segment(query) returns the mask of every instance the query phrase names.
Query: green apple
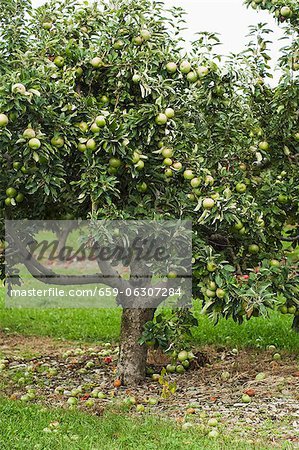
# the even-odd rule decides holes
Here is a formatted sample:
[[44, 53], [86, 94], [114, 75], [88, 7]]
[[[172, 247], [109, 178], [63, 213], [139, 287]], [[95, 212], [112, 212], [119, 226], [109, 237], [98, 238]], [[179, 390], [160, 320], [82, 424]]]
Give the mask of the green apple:
[[153, 381], [159, 381], [160, 380], [160, 376], [162, 375], [155, 373], [151, 375], [151, 377]]
[[205, 178], [205, 184], [213, 186], [211, 185], [213, 185], [215, 180], [214, 179], [211, 175], [207, 175]]
[[30, 139], [35, 138], [36, 134], [34, 130], [32, 128], [28, 128], [24, 130], [23, 134], [23, 138], [26, 139]]
[[256, 381], [263, 381], [266, 377], [265, 373], [261, 373], [263, 372], [259, 373], [258, 373], [255, 378]]
[[151, 34], [147, 29], [143, 29], [140, 31], [140, 35], [143, 40], [146, 41], [150, 40], [151, 36]]
[[54, 147], [61, 148], [64, 146], [64, 138], [60, 136], [55, 136], [51, 139], [51, 143]]
[[185, 369], [183, 365], [177, 365], [176, 368], [176, 373], [183, 374], [185, 373]]
[[166, 148], [163, 148], [161, 153], [164, 158], [171, 158], [173, 155], [173, 149], [165, 147]]
[[106, 123], [106, 121], [105, 116], [101, 115], [95, 118], [95, 122], [98, 127], [105, 127]]
[[94, 122], [91, 126], [90, 128], [91, 132], [95, 134], [100, 132], [101, 128]]
[[162, 113], [160, 113], [156, 116], [155, 121], [157, 125], [165, 125], [167, 122], [167, 118], [166, 114]]
[[188, 169], [184, 171], [183, 175], [184, 179], [188, 180], [192, 180], [195, 176], [193, 173], [193, 171], [189, 169]]
[[190, 365], [190, 362], [188, 360], [184, 360], [183, 362], [182, 360], [182, 364], [185, 369], [188, 369]]
[[280, 13], [282, 17], [289, 18], [292, 16], [292, 9], [287, 6], [283, 6], [280, 10]]
[[17, 161], [14, 161], [13, 164], [13, 168], [17, 170], [20, 169], [21, 165], [21, 163]]
[[264, 151], [268, 151], [270, 148], [269, 143], [267, 141], [263, 141], [259, 143], [259, 149]]
[[15, 198], [16, 202], [19, 203], [23, 202], [24, 198], [24, 195], [22, 193], [18, 193], [16, 197]]
[[85, 152], [86, 150], [86, 145], [83, 143], [78, 143], [77, 148], [80, 152]]
[[116, 168], [109, 166], [108, 171], [109, 174], [112, 175], [117, 175], [118, 173], [118, 168]]
[[216, 427], [218, 424], [218, 420], [215, 418], [210, 418], [207, 423], [208, 426], [212, 427]]
[[137, 84], [140, 83], [141, 79], [141, 76], [138, 74], [134, 74], [132, 78], [133, 83]]
[[211, 291], [216, 291], [217, 287], [216, 283], [215, 282], [210, 280], [208, 284], [208, 289], [213, 290]]
[[178, 361], [182, 362], [183, 361], [187, 360], [188, 358], [188, 352], [184, 350], [182, 351], [180, 351], [177, 357]]
[[166, 108], [165, 113], [166, 117], [170, 119], [174, 117], [175, 116], [175, 112], [174, 109], [169, 107], [170, 108]]
[[244, 193], [246, 191], [247, 187], [245, 183], [238, 183], [236, 186], [236, 191], [239, 193]]
[[141, 183], [137, 185], [137, 190], [141, 193], [145, 193], [147, 191], [148, 187], [146, 183], [144, 182]]
[[139, 405], [136, 405], [136, 411], [139, 412], [144, 412], [145, 410], [145, 406], [141, 404], [137, 404]]
[[109, 97], [106, 95], [102, 95], [100, 98], [101, 103], [106, 104], [110, 103], [109, 102]]
[[216, 297], [216, 292], [212, 290], [208, 289], [206, 289], [205, 293], [207, 297], [212, 298]]
[[202, 204], [204, 209], [208, 210], [212, 209], [215, 205], [215, 201], [211, 198], [206, 198], [204, 199]]
[[273, 258], [270, 262], [270, 266], [273, 267], [280, 267], [280, 262], [278, 260], [274, 259]]
[[92, 67], [96, 69], [102, 66], [103, 64], [103, 63], [102, 59], [98, 57], [95, 57], [91, 59], [90, 63], [92, 66]]
[[6, 189], [6, 193], [7, 197], [12, 198], [16, 197], [17, 193], [17, 191], [14, 187], [10, 187]]
[[199, 187], [201, 183], [201, 179], [197, 177], [196, 177], [192, 179], [191, 179], [190, 183], [193, 188], [197, 188]]
[[50, 30], [51, 29], [53, 24], [51, 23], [53, 22], [43, 22], [42, 27], [43, 25], [43, 29], [48, 30]]
[[285, 205], [289, 203], [289, 198], [288, 196], [283, 194], [279, 194], [279, 195], [277, 199], [279, 203]]
[[182, 164], [179, 162], [174, 162], [172, 167], [173, 167], [174, 170], [178, 171], [182, 170]]
[[177, 273], [174, 271], [169, 271], [167, 275], [167, 278], [170, 279], [176, 279], [177, 277]]
[[136, 163], [136, 164], [135, 166], [138, 171], [139, 171], [143, 170], [145, 166], [144, 161], [140, 160]]
[[88, 130], [88, 124], [86, 122], [82, 121], [79, 124], [78, 122], [78, 126], [82, 132], [86, 133]]
[[288, 312], [288, 307], [286, 305], [282, 305], [279, 309], [282, 314], [287, 314]]
[[135, 151], [134, 151], [132, 159], [132, 162], [135, 164], [139, 162], [140, 161], [140, 157], [141, 157], [140, 153], [139, 153]]
[[115, 168], [119, 168], [122, 164], [121, 160], [117, 158], [113, 157], [111, 159], [110, 157], [109, 164], [110, 166]]
[[243, 224], [241, 221], [237, 221], [239, 222], [235, 223], [234, 227], [233, 225], [234, 230], [239, 231], [243, 228], [244, 225]]
[[257, 254], [259, 251], [260, 250], [258, 245], [256, 244], [251, 244], [248, 248], [250, 254]]
[[163, 160], [163, 164], [167, 166], [171, 166], [173, 162], [171, 158], [166, 158]]
[[219, 437], [219, 432], [216, 430], [215, 429], [211, 430], [208, 434], [208, 437], [211, 438], [215, 439], [215, 438]]
[[96, 146], [96, 142], [93, 138], [89, 138], [91, 139], [88, 139], [86, 143], [86, 147], [87, 149], [92, 151], [96, 150], [97, 144]]
[[124, 42], [121, 40], [117, 40], [115, 43], [114, 41], [113, 48], [117, 50], [121, 50], [124, 46]]
[[166, 371], [169, 373], [175, 373], [176, 369], [176, 367], [174, 365], [170, 364], [169, 363], [166, 367]]
[[54, 60], [54, 64], [59, 68], [62, 68], [64, 65], [64, 58], [61, 56], [56, 56]]
[[141, 36], [138, 36], [134, 37], [132, 41], [135, 46], [141, 46], [143, 42], [143, 38]]
[[195, 83], [198, 79], [197, 73], [194, 71], [192, 71], [187, 74], [187, 78], [188, 82], [193, 83]]
[[230, 373], [226, 371], [224, 371], [223, 373], [222, 371], [221, 377], [222, 381], [228, 381], [230, 377]]
[[106, 399], [107, 397], [107, 395], [103, 392], [100, 391], [99, 393], [98, 391], [97, 398], [102, 399]]
[[245, 403], [250, 403], [251, 401], [251, 397], [249, 395], [245, 394], [243, 394], [242, 397], [242, 402]]
[[191, 64], [187, 61], [182, 61], [180, 65], [180, 71], [184, 74], [188, 74], [191, 70]]
[[268, 348], [268, 350], [273, 351], [277, 350], [276, 349], [276, 346], [274, 345], [269, 345]]
[[33, 138], [29, 140], [28, 144], [30, 148], [36, 150], [40, 148], [41, 147], [41, 143], [39, 139], [35, 138]]
[[170, 73], [172, 74], [176, 72], [177, 70], [177, 64], [173, 62], [168, 62], [166, 65], [166, 70]]
[[75, 73], [77, 78], [81, 78], [83, 74], [83, 69], [81, 67], [77, 67]]
[[209, 69], [207, 67], [203, 66], [199, 66], [197, 69], [197, 73], [200, 78], [202, 78], [209, 74]]
[[216, 271], [217, 267], [217, 266], [214, 262], [210, 261], [211, 262], [208, 262], [206, 267], [209, 272], [213, 272]]
[[224, 298], [226, 294], [224, 290], [220, 288], [219, 287], [216, 291], [216, 295], [219, 299], [223, 299]]
[[8, 116], [4, 114], [0, 114], [0, 128], [2, 128], [6, 127], [9, 121]]

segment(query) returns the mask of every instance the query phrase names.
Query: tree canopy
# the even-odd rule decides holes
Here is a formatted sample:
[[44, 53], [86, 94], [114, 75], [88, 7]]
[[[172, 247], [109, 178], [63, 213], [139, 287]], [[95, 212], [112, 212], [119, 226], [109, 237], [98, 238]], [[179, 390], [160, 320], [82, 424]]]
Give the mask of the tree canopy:
[[298, 105], [299, 94], [298, 5], [294, 2], [245, 2], [256, 8], [265, 7], [275, 14], [280, 22], [286, 22], [285, 31], [292, 41], [283, 49], [280, 62], [283, 73], [278, 86], [272, 88], [266, 79], [271, 76], [269, 64], [269, 30], [263, 24], [251, 29], [251, 42], [243, 53], [223, 59], [215, 51], [220, 39], [217, 34], [200, 32], [188, 52], [181, 33], [185, 17], [180, 7], [167, 12], [162, 3], [143, 0], [139, 2], [120, 0], [83, 4], [72, 1], [50, 2], [33, 10], [27, 0], [17, 3], [7, 0], [0, 16], [0, 50], [3, 56], [0, 63], [0, 162], [1, 166], [0, 197], [2, 212], [1, 235], [4, 239], [4, 218], [56, 219], [85, 218], [102, 219], [191, 219], [193, 223], [193, 273], [194, 297], [203, 300], [203, 309], [215, 319], [231, 316], [240, 322], [260, 314], [282, 301], [298, 315], [298, 272], [293, 259], [287, 258], [285, 241], [291, 253], [298, 242], [298, 150], [299, 146]]

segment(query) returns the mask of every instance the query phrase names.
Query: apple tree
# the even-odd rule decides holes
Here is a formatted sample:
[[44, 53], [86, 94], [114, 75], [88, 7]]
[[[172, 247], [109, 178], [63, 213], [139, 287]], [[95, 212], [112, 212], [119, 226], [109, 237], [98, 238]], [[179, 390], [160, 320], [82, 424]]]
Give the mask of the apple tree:
[[[273, 226], [277, 231], [284, 218], [285, 232], [282, 239], [286, 253], [290, 259], [292, 266], [293, 279], [298, 278], [298, 257], [295, 251], [299, 241], [298, 222], [298, 152], [299, 148], [298, 121], [299, 75], [299, 7], [298, 2], [273, 0], [261, 2], [246, 2], [249, 6], [259, 9], [268, 10], [282, 27], [284, 32], [286, 45], [282, 48], [279, 63], [280, 79], [277, 87], [271, 88], [265, 82], [266, 76], [271, 76], [269, 64], [270, 57], [267, 51], [269, 40], [267, 40], [269, 31], [264, 26], [260, 25], [256, 44], [252, 53], [252, 58], [259, 58], [259, 68], [255, 76], [256, 80], [255, 87], [252, 93], [252, 104], [259, 119], [259, 127], [257, 131], [261, 133], [262, 141], [259, 145], [259, 161], [255, 161], [256, 171], [262, 178], [263, 189], [259, 200], [267, 212], [271, 211], [274, 217], [280, 217], [276, 224], [272, 220]], [[282, 314], [294, 314], [293, 328], [299, 332], [298, 303], [298, 285], [285, 283], [283, 290], [286, 294], [279, 308]], [[269, 144], [268, 150], [265, 141]], [[269, 200], [273, 202], [271, 206]]]
[[[4, 239], [4, 219], [61, 219], [70, 218], [155, 220], [188, 219], [193, 221], [193, 297], [202, 300], [204, 311], [216, 321], [221, 317], [231, 317], [238, 322], [265, 314], [277, 305], [280, 293], [297, 316], [299, 304], [294, 295], [299, 289], [293, 262], [286, 258], [282, 238], [296, 242], [294, 228], [298, 220], [298, 175], [295, 168], [298, 149], [298, 121], [294, 97], [288, 94], [291, 82], [288, 77], [274, 90], [263, 81], [268, 71], [262, 50], [259, 58], [255, 57], [256, 48], [251, 46], [247, 55], [237, 56], [224, 63], [214, 50], [219, 38], [211, 33], [200, 33], [188, 54], [179, 32], [185, 20], [181, 8], [167, 11], [160, 2], [118, 0], [87, 5], [68, 0], [48, 3], [34, 10], [26, 0], [19, 1], [23, 15], [12, 0], [6, 0], [7, 6], [1, 13], [0, 48], [6, 56], [0, 66], [1, 87], [0, 102], [1, 176], [0, 180], [1, 238]], [[118, 375], [127, 384], [139, 382], [145, 375], [147, 345], [140, 339], [147, 323], [154, 323], [155, 308], [135, 309], [123, 307]], [[272, 104], [283, 105], [287, 112], [276, 118]], [[42, 267], [33, 264], [29, 269], [36, 278], [45, 272]], [[291, 235], [284, 236], [287, 221], [291, 222]], [[111, 266], [107, 265], [101, 271], [115, 273]], [[1, 274], [4, 279], [4, 261], [2, 256]], [[75, 282], [84, 283], [79, 275]], [[98, 277], [93, 282], [106, 281]], [[287, 125], [279, 127], [282, 119]]]

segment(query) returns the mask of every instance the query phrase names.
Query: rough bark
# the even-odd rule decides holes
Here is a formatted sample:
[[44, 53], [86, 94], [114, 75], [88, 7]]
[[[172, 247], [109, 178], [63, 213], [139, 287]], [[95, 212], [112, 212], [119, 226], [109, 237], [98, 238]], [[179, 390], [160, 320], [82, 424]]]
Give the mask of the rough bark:
[[299, 333], [299, 315], [296, 315], [294, 318], [292, 325], [292, 328], [295, 332]]
[[149, 321], [153, 319], [154, 315], [155, 309], [139, 309], [123, 308], [120, 341], [120, 347], [118, 367], [118, 373], [123, 385], [135, 385], [139, 383], [144, 379], [145, 375], [147, 355], [147, 347], [145, 344], [141, 345], [138, 341], [142, 334], [144, 325]]

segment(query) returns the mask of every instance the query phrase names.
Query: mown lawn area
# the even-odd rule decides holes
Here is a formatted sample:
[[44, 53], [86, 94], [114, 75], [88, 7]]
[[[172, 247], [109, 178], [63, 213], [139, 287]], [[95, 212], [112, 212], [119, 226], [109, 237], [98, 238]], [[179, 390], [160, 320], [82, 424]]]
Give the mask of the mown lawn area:
[[[84, 399], [80, 400], [83, 408], [73, 409], [68, 406], [65, 398], [52, 397], [55, 383], [69, 382], [72, 387], [81, 384], [87, 375], [78, 375], [71, 382], [68, 375], [63, 375], [62, 367], [68, 367], [68, 361], [61, 358], [59, 345], [69, 347], [99, 345], [103, 342], [117, 342], [119, 334], [121, 310], [81, 309], [6, 309], [4, 303], [4, 290], [1, 289], [0, 326], [3, 351], [0, 350], [0, 356], [4, 357], [8, 355], [11, 368], [3, 371], [0, 402], [0, 448], [5, 450], [32, 449], [75, 450], [170, 449], [204, 449], [211, 450], [260, 449], [292, 449], [292, 441], [295, 431], [292, 424], [291, 400], [285, 407], [290, 409], [281, 421], [276, 422], [271, 419], [269, 405], [273, 404], [284, 410], [279, 403], [279, 380], [285, 379], [286, 388], [292, 387], [291, 396], [296, 386], [296, 363], [299, 347], [299, 335], [291, 331], [292, 317], [273, 312], [270, 319], [254, 318], [240, 326], [232, 321], [222, 321], [216, 326], [205, 316], [200, 315], [199, 307], [194, 307], [200, 324], [193, 332], [193, 345], [197, 348], [208, 345], [212, 351], [210, 368], [186, 373], [185, 378], [177, 379], [178, 389], [173, 400], [180, 415], [172, 414], [172, 403], [162, 401], [154, 412], [147, 408], [145, 413], [136, 415], [136, 408], [129, 410], [118, 409], [117, 402], [129, 395], [125, 390], [110, 396], [114, 369], [107, 367], [107, 373], [104, 377], [109, 401], [104, 400], [103, 411], [97, 412], [84, 410]], [[25, 403], [19, 399], [27, 388], [16, 381], [14, 364], [42, 364], [42, 355], [46, 364], [54, 364], [58, 369], [57, 380], [53, 377], [49, 383], [47, 375], [39, 375], [30, 382], [42, 395], [30, 403]], [[191, 388], [198, 391], [204, 388], [201, 408], [211, 417], [217, 410], [220, 415], [216, 438], [209, 437], [205, 419], [205, 430], [201, 426], [198, 414], [194, 415], [195, 425], [185, 431], [181, 424], [191, 419], [184, 416], [189, 398], [184, 389]], [[254, 421], [245, 433], [245, 423], [233, 405], [241, 398], [245, 380], [247, 388], [254, 383], [255, 372], [266, 371], [269, 381], [277, 391], [273, 397], [268, 392], [267, 384], [254, 386], [257, 391], [257, 397], [246, 411], [247, 416], [254, 417]], [[256, 348], [266, 349], [269, 344], [275, 344], [277, 349], [284, 349], [282, 365], [271, 365], [271, 355], [267, 351], [260, 353]], [[153, 387], [149, 380], [142, 388], [142, 398], [151, 395], [159, 396], [159, 385]], [[229, 370], [233, 380], [223, 385], [219, 374], [224, 370]], [[211, 403], [209, 391], [220, 394], [223, 406]], [[241, 349], [239, 357], [233, 356], [229, 350], [235, 347]], [[260, 417], [260, 410], [264, 415], [255, 431], [254, 422]], [[78, 368], [73, 368], [71, 374], [80, 373], [80, 359]], [[22, 342], [22, 336], [28, 336], [28, 342]], [[37, 350], [37, 359], [41, 354], [41, 361], [33, 359]], [[201, 375], [207, 382], [199, 381]], [[30, 340], [35, 350], [30, 349]], [[93, 381], [94, 373], [88, 376]], [[164, 417], [158, 416], [164, 410]], [[239, 372], [243, 378], [239, 380]], [[15, 340], [15, 345], [9, 346]], [[263, 410], [265, 396], [266, 402]]]
[[[234, 449], [247, 450], [256, 449], [260, 450], [272, 448], [261, 441], [255, 444], [237, 440], [232, 436], [220, 436], [216, 439], [210, 438], [202, 434], [195, 428], [184, 431], [173, 423], [165, 420], [157, 420], [153, 415], [140, 418], [134, 418], [127, 415], [107, 413], [100, 417], [92, 416], [76, 410], [68, 411], [61, 409], [47, 409], [37, 405], [25, 405], [19, 402], [4, 399], [0, 399], [0, 449], [5, 450], [95, 450], [114, 450], [141, 449], [154, 450], [183, 449], [236, 450]], [[292, 449], [290, 445], [286, 444], [279, 448]]]
[[[4, 305], [4, 290], [0, 289], [0, 328], [9, 333], [20, 333], [26, 335], [39, 335], [65, 339], [95, 342], [104, 340], [117, 341], [119, 335], [121, 311], [112, 309], [7, 309]], [[193, 332], [193, 341], [196, 346], [211, 344], [238, 347], [257, 347], [266, 348], [269, 344], [274, 344], [279, 348], [294, 351], [299, 351], [299, 335], [291, 330], [292, 316], [274, 312], [270, 314], [271, 320], [264, 318], [254, 318], [240, 326], [231, 320], [221, 320], [216, 327], [206, 316], [201, 315], [197, 307], [196, 314], [199, 320], [199, 325]]]

